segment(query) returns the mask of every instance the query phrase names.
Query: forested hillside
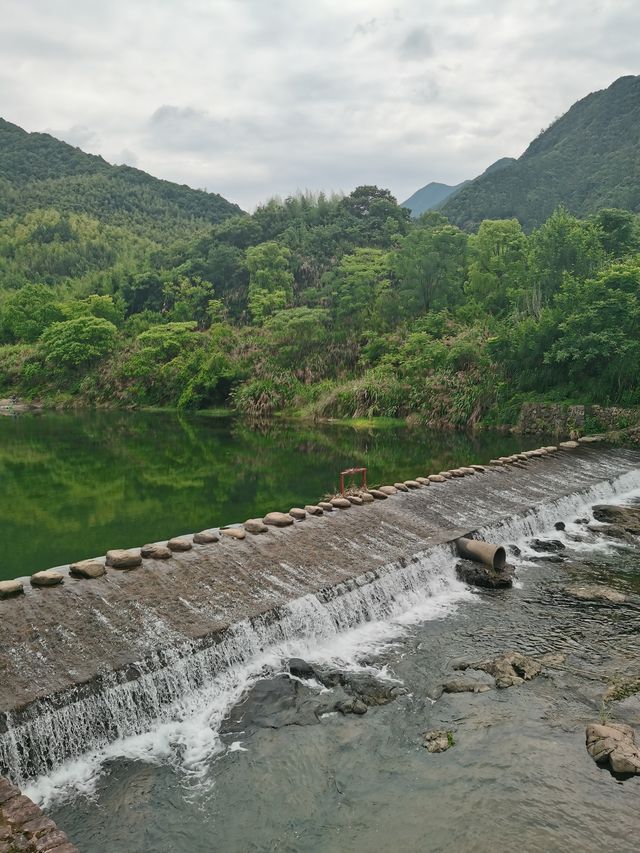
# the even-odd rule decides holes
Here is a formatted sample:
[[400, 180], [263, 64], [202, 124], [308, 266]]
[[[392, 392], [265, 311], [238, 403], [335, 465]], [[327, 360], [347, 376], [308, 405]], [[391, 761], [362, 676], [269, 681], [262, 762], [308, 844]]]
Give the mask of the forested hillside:
[[[401, 206], [408, 208], [412, 216], [416, 218], [428, 210], [436, 210], [442, 208], [445, 202], [456, 194], [463, 188], [470, 184], [471, 180], [466, 180], [456, 185], [451, 185], [435, 182], [431, 182], [415, 192], [408, 199], [401, 203]], [[498, 171], [516, 161], [512, 158], [504, 157], [495, 162], [486, 169], [483, 176]]]
[[609, 88], [591, 94], [575, 104], [532, 142], [520, 158], [503, 169], [486, 173], [470, 183], [445, 202], [442, 210], [452, 222], [467, 230], [475, 230], [483, 219], [517, 218], [527, 231], [541, 225], [560, 203], [577, 216], [588, 216], [605, 207], [615, 207], [640, 211], [640, 76], [618, 78]]
[[515, 219], [486, 220], [472, 236], [432, 211], [413, 221], [387, 190], [361, 186], [347, 197], [301, 196], [266, 203], [252, 215], [236, 215], [191, 238], [159, 245], [122, 226], [102, 224], [91, 216], [52, 208], [13, 214], [0, 222], [0, 395], [36, 396], [50, 403], [200, 408], [224, 405], [256, 417], [285, 412], [314, 417], [406, 416], [428, 425], [455, 426], [514, 421], [521, 403], [527, 399], [640, 404], [640, 236], [637, 215], [608, 208], [583, 221], [560, 208], [528, 235]]
[[0, 118], [0, 218], [12, 215], [23, 215], [38, 209], [53, 207], [62, 213], [87, 215], [105, 224], [125, 227], [135, 235], [161, 241], [187, 235], [197, 229], [202, 229], [240, 212], [239, 208], [217, 194], [200, 191], [155, 178], [142, 171], [125, 166], [112, 166], [100, 157], [87, 154], [47, 134], [26, 132], [17, 126]]

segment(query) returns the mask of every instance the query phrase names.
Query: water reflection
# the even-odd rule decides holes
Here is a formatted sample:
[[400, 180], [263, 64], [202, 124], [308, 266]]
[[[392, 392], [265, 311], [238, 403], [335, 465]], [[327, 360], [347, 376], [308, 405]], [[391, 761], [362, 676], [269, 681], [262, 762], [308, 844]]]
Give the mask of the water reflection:
[[114, 412], [54, 413], [0, 420], [0, 578], [14, 577], [105, 552], [108, 548], [134, 546], [173, 535], [262, 515], [268, 510], [308, 503], [338, 488], [339, 470], [356, 464], [368, 466], [369, 482], [402, 479], [507, 453], [541, 443], [539, 438], [526, 440], [494, 435], [471, 436], [463, 433], [438, 433], [400, 427], [364, 430], [332, 425], [310, 425], [276, 421], [256, 428], [243, 421], [153, 413]]

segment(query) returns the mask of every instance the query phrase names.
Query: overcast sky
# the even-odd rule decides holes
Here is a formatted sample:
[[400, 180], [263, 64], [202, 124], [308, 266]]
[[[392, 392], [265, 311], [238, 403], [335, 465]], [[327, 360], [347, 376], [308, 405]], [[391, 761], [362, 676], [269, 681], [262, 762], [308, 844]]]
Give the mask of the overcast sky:
[[358, 184], [373, 183], [389, 188], [401, 200], [431, 179], [452, 183], [474, 176], [501, 156], [520, 156], [530, 139], [587, 92], [606, 87], [621, 75], [639, 73], [640, 3], [636, 0], [257, 0], [0, 0], [0, 115], [30, 131], [44, 130], [112, 162], [132, 164], [157, 176], [218, 192], [247, 209], [274, 194], [285, 196], [299, 189], [350, 190]]

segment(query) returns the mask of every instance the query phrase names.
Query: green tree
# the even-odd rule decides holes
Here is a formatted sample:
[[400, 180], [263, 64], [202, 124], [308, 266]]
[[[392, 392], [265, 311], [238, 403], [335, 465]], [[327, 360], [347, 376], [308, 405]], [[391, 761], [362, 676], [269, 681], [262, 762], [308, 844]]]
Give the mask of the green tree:
[[110, 322], [103, 318], [87, 316], [55, 323], [45, 330], [40, 340], [40, 347], [45, 363], [56, 370], [77, 370], [102, 359], [115, 349], [118, 329]]
[[398, 292], [403, 314], [408, 317], [414, 317], [432, 309], [439, 310], [458, 303], [461, 299], [465, 272], [467, 236], [455, 226], [437, 222], [433, 227], [418, 227], [406, 236], [392, 258], [392, 267], [398, 282]]
[[335, 318], [340, 327], [351, 332], [358, 332], [377, 324], [378, 318], [377, 308], [385, 298], [390, 286], [389, 254], [381, 249], [369, 248], [357, 248], [353, 253], [344, 255], [338, 264], [326, 278], [326, 286], [332, 301]]
[[246, 253], [246, 262], [249, 272], [249, 310], [254, 324], [262, 324], [267, 317], [284, 308], [290, 303], [293, 295], [293, 276], [289, 268], [291, 252], [274, 241], [268, 241], [248, 249]]
[[470, 296], [485, 310], [493, 314], [500, 314], [506, 312], [525, 285], [527, 270], [527, 241], [518, 220], [486, 220], [482, 222], [477, 233], [469, 237], [469, 266], [465, 293]]
[[32, 342], [37, 340], [45, 329], [53, 323], [64, 319], [64, 315], [54, 291], [43, 285], [26, 285], [6, 299], [0, 308], [0, 340], [7, 342]]

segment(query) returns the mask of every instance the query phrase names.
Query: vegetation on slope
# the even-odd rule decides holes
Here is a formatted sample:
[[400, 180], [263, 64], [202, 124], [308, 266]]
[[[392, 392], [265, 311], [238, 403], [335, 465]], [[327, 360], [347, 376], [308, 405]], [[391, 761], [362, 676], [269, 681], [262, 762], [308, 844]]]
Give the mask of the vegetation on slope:
[[196, 229], [207, 228], [229, 216], [238, 214], [240, 209], [217, 194], [200, 191], [155, 178], [142, 171], [130, 167], [109, 165], [103, 158], [85, 153], [47, 134], [26, 132], [17, 126], [0, 119], [0, 218], [12, 215], [23, 215], [38, 209], [52, 207], [64, 214], [85, 214], [106, 224], [123, 227], [140, 236], [160, 241], [185, 236]]
[[640, 76], [627, 76], [619, 79], [608, 88], [591, 94], [575, 104], [532, 142], [520, 158], [499, 171], [489, 171], [470, 183], [445, 202], [442, 210], [453, 223], [468, 230], [475, 230], [484, 219], [517, 218], [527, 231], [542, 225], [558, 205], [562, 204], [575, 215], [585, 217], [603, 208], [621, 208], [638, 212], [640, 208]]
[[0, 222], [0, 393], [101, 405], [205, 407], [228, 405], [255, 417], [285, 412], [317, 417], [408, 417], [429, 425], [462, 426], [513, 418], [523, 399], [640, 404], [640, 242], [637, 216], [621, 210], [607, 210], [582, 221], [560, 208], [528, 236], [516, 220], [487, 220], [470, 236], [433, 211], [414, 221], [386, 190], [362, 186], [345, 198], [301, 196], [267, 203], [250, 216], [236, 215], [193, 237], [161, 247], [123, 227], [101, 225], [89, 216], [48, 209], [13, 215]]

